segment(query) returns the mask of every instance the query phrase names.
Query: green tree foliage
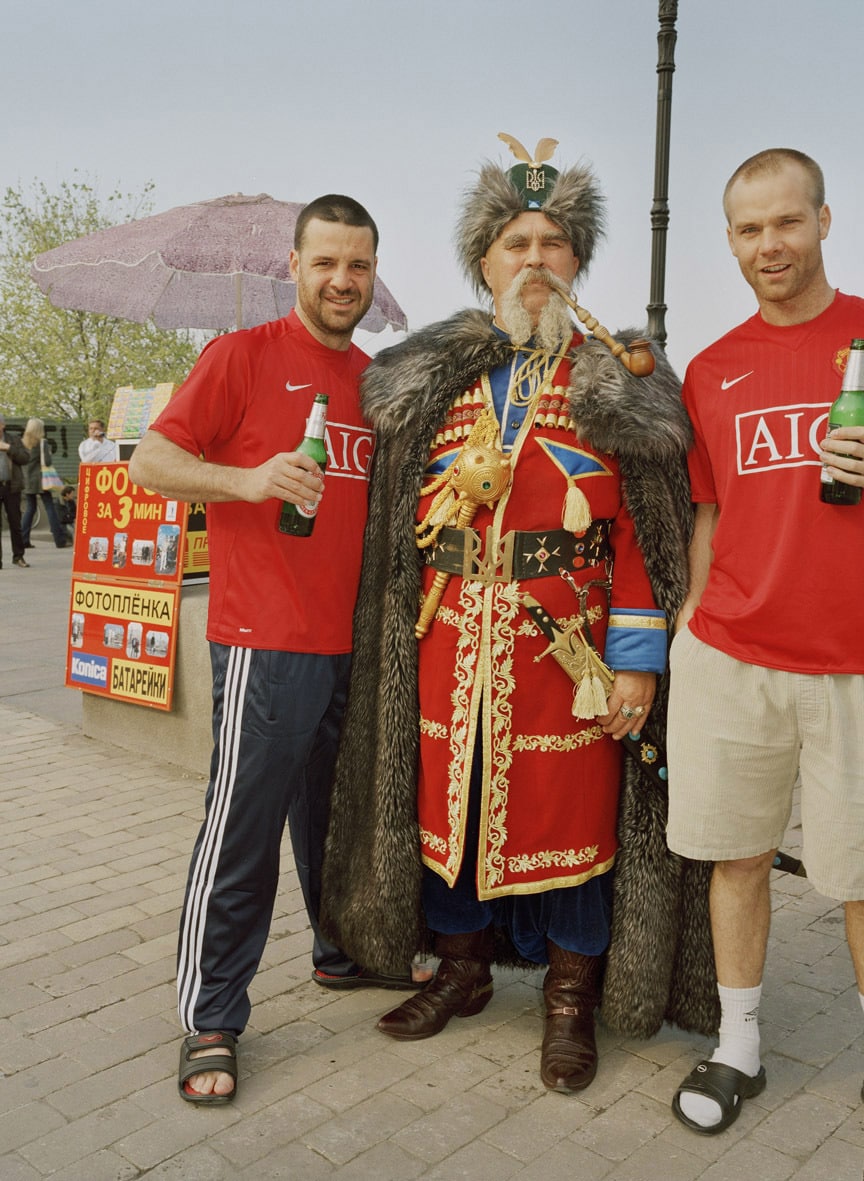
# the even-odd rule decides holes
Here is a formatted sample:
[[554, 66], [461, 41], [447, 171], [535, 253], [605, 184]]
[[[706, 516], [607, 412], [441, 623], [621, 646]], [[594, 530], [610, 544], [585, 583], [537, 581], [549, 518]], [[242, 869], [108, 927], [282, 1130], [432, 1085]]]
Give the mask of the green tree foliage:
[[163, 381], [180, 383], [190, 369], [204, 341], [201, 333], [168, 331], [103, 315], [55, 308], [29, 276], [30, 263], [36, 255], [69, 241], [151, 212], [152, 183], [137, 197], [117, 191], [102, 199], [91, 185], [78, 178], [51, 192], [43, 182], [35, 181], [29, 193], [20, 187], [7, 189], [0, 206], [0, 405], [7, 414], [45, 418], [107, 419], [117, 386], [148, 387]]

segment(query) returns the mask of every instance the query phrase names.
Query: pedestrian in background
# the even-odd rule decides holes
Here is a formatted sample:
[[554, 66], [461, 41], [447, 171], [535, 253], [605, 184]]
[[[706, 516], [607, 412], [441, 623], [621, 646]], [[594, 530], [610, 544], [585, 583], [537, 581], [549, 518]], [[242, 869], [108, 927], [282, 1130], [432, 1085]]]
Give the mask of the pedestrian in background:
[[56, 548], [66, 548], [67, 537], [59, 518], [52, 492], [42, 486], [42, 467], [51, 464], [55, 446], [46, 438], [43, 419], [29, 418], [22, 436], [22, 442], [29, 455], [23, 473], [26, 505], [24, 511], [21, 528], [25, 548], [34, 548], [30, 534], [37, 507], [37, 497], [41, 497]]
[[77, 498], [75, 486], [65, 484], [61, 491], [58, 509], [58, 515], [65, 532], [68, 541], [72, 542], [74, 538], [74, 529], [77, 513]]
[[93, 419], [88, 422], [88, 437], [79, 444], [79, 458], [82, 463], [108, 463], [117, 462], [118, 458], [116, 443], [105, 436], [105, 423], [101, 420]]
[[[5, 417], [0, 413], [0, 502], [5, 510], [11, 539], [14, 565], [25, 568], [29, 566], [24, 557], [24, 542], [22, 537], [20, 500], [23, 483], [22, 469], [27, 462], [27, 452], [20, 438], [5, 434]], [[2, 539], [0, 539], [0, 568], [2, 568]]]

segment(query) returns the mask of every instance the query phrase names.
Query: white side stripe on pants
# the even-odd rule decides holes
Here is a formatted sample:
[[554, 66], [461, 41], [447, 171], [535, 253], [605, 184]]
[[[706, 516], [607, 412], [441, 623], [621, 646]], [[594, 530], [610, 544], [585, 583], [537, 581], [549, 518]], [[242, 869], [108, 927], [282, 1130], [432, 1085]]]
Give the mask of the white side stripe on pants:
[[251, 649], [231, 648], [228, 660], [223, 700], [223, 711], [219, 737], [219, 756], [211, 803], [197, 859], [192, 869], [180, 939], [178, 958], [178, 1011], [182, 1025], [187, 1032], [195, 1033], [194, 1015], [201, 984], [201, 950], [207, 915], [207, 908], [214, 881], [235, 783], [241, 728], [241, 719], [252, 653]]

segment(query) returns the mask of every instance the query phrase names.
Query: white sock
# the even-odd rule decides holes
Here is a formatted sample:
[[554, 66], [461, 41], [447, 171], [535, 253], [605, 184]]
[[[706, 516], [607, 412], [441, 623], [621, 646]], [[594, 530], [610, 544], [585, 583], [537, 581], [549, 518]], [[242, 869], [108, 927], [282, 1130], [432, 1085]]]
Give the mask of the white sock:
[[861, 1004], [862, 1010], [864, 1010], [864, 994], [859, 993], [859, 1000]]
[[[718, 985], [721, 1008], [719, 1043], [710, 1060], [728, 1065], [752, 1077], [759, 1073], [760, 1065], [760, 1038], [758, 1024], [758, 1011], [762, 989], [762, 984], [753, 988], [731, 989]], [[679, 1098], [680, 1107], [687, 1117], [704, 1127], [711, 1127], [720, 1122], [723, 1114], [717, 1102], [705, 1096], [685, 1091]]]

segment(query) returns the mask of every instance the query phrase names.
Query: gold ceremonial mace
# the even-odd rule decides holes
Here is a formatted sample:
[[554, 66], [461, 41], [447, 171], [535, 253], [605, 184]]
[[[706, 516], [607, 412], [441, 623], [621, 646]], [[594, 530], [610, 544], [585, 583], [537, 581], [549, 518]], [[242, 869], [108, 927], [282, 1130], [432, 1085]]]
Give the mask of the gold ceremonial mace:
[[[459, 455], [451, 467], [445, 487], [445, 493], [451, 489], [459, 495], [455, 503], [445, 518], [434, 526], [430, 535], [417, 544], [425, 547], [433, 543], [440, 530], [455, 513], [455, 527], [466, 530], [481, 504], [491, 504], [498, 500], [509, 484], [511, 472], [510, 461], [497, 446], [478, 441], [473, 443], [470, 435]], [[438, 570], [424, 599], [415, 629], [415, 637], [419, 640], [427, 634], [451, 575], [446, 571]], [[428, 519], [418, 530], [426, 526]]]

